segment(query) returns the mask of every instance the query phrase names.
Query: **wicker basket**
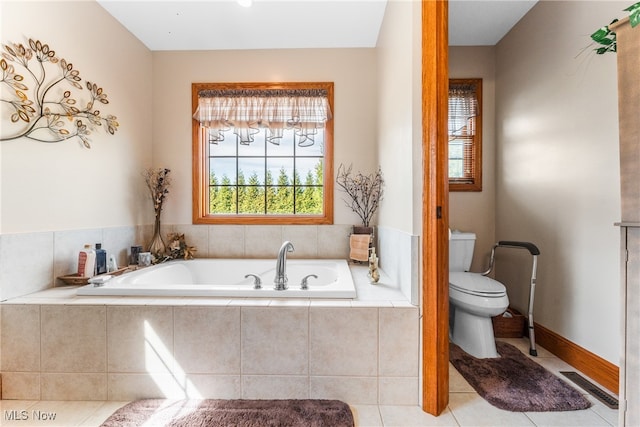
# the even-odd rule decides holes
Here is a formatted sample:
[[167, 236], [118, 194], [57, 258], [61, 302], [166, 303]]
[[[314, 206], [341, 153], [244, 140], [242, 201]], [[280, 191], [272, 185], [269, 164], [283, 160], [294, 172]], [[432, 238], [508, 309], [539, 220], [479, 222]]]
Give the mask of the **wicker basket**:
[[[83, 286], [88, 284], [89, 277], [79, 276], [76, 272], [76, 274], [67, 275], [63, 276], [59, 276], [57, 279], [61, 281], [67, 286]], [[119, 269], [112, 272], [106, 273], [113, 276], [117, 276], [129, 270], [129, 267], [125, 267]]]
[[510, 307], [505, 311], [511, 314], [511, 317], [506, 317], [503, 315], [497, 316], [492, 318], [494, 333], [495, 338], [519, 338], [523, 336], [525, 321], [525, 317], [516, 310]]

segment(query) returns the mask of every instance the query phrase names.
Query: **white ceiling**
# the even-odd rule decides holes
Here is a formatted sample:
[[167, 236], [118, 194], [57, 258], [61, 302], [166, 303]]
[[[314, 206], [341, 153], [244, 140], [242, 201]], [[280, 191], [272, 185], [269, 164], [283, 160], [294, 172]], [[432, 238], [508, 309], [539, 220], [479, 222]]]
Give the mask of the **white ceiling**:
[[[253, 6], [246, 8], [241, 6], [234, 0], [167, 1], [163, 0], [96, 0], [115, 18], [151, 50], [203, 50], [236, 49], [315, 48], [375, 47], [387, 1], [383, 0], [253, 0]], [[450, 0], [450, 45], [495, 45], [538, 0]]]
[[508, 31], [536, 4], [538, 0], [449, 0], [449, 44], [455, 46], [486, 45], [496, 45]]

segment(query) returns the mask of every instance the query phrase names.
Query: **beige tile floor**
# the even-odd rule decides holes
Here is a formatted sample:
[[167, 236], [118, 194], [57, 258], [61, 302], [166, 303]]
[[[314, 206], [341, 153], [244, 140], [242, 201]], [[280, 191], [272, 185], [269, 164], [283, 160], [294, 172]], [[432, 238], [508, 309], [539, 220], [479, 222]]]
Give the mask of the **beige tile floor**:
[[[466, 382], [454, 368], [450, 366], [450, 396], [448, 408], [438, 418], [425, 413], [417, 406], [395, 406], [351, 405], [358, 426], [396, 426], [401, 427], [446, 426], [465, 427], [494, 426], [617, 426], [617, 411], [610, 409], [585, 392], [583, 393], [594, 403], [591, 408], [579, 411], [534, 413], [518, 413], [505, 411], [495, 408], [482, 399]], [[34, 427], [36, 426], [63, 427], [81, 426], [86, 427], [97, 427], [112, 413], [127, 402], [79, 401], [27, 401], [5, 400], [0, 402], [0, 426]], [[572, 367], [538, 346], [539, 355], [535, 360], [553, 373], [565, 370], [574, 370]], [[507, 341], [521, 349], [523, 353], [528, 354], [528, 341], [524, 339], [508, 339]], [[55, 414], [55, 420], [48, 417]]]

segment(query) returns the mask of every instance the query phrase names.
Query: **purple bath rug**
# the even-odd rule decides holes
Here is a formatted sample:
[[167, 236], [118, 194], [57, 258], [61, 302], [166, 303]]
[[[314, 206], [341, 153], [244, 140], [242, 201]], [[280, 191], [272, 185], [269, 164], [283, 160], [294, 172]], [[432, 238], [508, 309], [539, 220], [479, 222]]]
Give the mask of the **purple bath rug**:
[[145, 399], [132, 402], [119, 409], [104, 422], [100, 427], [133, 427], [142, 426], [167, 427], [274, 427], [278, 426], [321, 427], [327, 426], [338, 427], [354, 427], [354, 419], [348, 404], [337, 400], [318, 400], [314, 399], [298, 400], [216, 400], [212, 399], [194, 400]]
[[486, 400], [491, 404], [501, 409], [516, 412], [534, 412], [579, 410], [588, 408], [592, 405], [581, 393], [522, 353], [516, 347], [504, 342], [496, 341], [496, 348], [501, 357], [480, 359], [470, 355], [454, 344], [450, 343], [450, 361], [473, 388]]

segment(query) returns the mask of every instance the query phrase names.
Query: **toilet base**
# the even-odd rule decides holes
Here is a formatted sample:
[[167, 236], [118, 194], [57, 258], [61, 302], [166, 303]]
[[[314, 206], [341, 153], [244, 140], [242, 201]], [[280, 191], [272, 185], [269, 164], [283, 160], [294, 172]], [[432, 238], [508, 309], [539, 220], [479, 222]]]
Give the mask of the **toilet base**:
[[477, 358], [495, 358], [500, 356], [497, 352], [496, 348], [492, 322], [490, 317], [482, 317], [474, 315], [463, 310], [457, 310], [453, 305], [449, 308], [455, 312], [451, 318], [453, 325], [450, 324], [450, 337], [452, 342], [460, 347], [467, 353]]

